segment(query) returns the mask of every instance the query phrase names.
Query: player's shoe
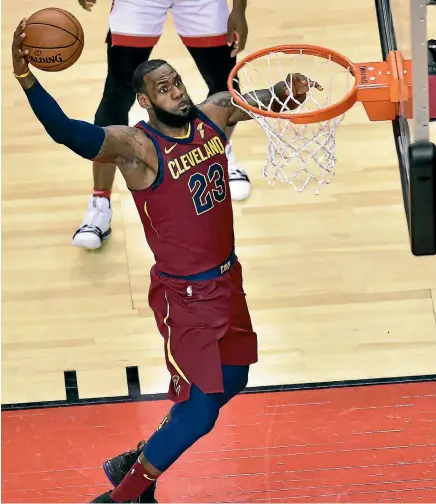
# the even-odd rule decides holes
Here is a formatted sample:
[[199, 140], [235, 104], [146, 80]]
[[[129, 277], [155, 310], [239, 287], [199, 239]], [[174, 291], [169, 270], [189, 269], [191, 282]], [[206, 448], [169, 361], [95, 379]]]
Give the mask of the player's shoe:
[[123, 453], [108, 460], [103, 463], [103, 469], [107, 477], [114, 487], [120, 484], [124, 477], [135, 463], [142, 452], [145, 442], [143, 440], [138, 443], [137, 448]]
[[[140, 441], [138, 444], [136, 449], [123, 453], [108, 460], [103, 463], [103, 468], [107, 477], [114, 487], [118, 486], [137, 460], [142, 451], [146, 441]], [[153, 483], [139, 498], [137, 502], [144, 503], [157, 503], [154, 496], [156, 488], [156, 483]], [[100, 502], [112, 502], [110, 501], [97, 501]]]
[[111, 499], [111, 492], [113, 491], [109, 491], [95, 498], [95, 499], [89, 502], [94, 503], [111, 503], [115, 502], [115, 501]]
[[226, 152], [228, 163], [229, 180], [231, 196], [232, 200], [239, 201], [247, 199], [251, 191], [251, 184], [248, 176], [246, 172], [237, 162], [233, 152], [232, 144], [229, 140], [226, 147]]
[[87, 211], [80, 227], [75, 233], [72, 240], [73, 245], [91, 250], [100, 248], [103, 241], [109, 238], [112, 232], [111, 228], [112, 210], [110, 201], [105, 197], [93, 196], [89, 199]]

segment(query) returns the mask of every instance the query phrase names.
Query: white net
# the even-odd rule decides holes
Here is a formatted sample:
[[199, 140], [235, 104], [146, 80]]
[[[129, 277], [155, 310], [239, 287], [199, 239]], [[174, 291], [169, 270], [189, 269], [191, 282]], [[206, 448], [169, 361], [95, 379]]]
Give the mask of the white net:
[[[245, 103], [249, 103], [259, 109], [271, 111], [273, 103], [280, 102], [280, 110], [275, 109], [279, 116], [271, 118], [243, 109], [261, 125], [267, 136], [268, 144], [266, 161], [261, 174], [270, 184], [275, 184], [277, 180], [292, 185], [295, 190], [300, 192], [311, 186], [317, 195], [322, 185], [330, 183], [335, 173], [336, 161], [336, 129], [343, 120], [344, 115], [322, 122], [307, 124], [297, 124], [280, 116], [281, 113], [300, 114], [320, 110], [341, 100], [354, 86], [354, 78], [349, 69], [344, 68], [330, 59], [304, 54], [302, 50], [297, 54], [287, 54], [280, 52], [270, 52], [250, 62], [245, 63], [239, 71], [238, 78], [240, 90], [235, 92]], [[281, 81], [285, 81], [288, 74], [292, 75], [297, 73], [302, 74], [321, 85], [323, 89], [319, 90], [312, 84], [303, 103], [297, 102], [292, 93], [291, 86], [287, 85], [290, 94], [285, 101], [279, 100], [274, 91], [275, 84]], [[272, 98], [266, 105], [259, 90], [269, 89]], [[289, 110], [290, 103], [298, 105], [294, 110]]]

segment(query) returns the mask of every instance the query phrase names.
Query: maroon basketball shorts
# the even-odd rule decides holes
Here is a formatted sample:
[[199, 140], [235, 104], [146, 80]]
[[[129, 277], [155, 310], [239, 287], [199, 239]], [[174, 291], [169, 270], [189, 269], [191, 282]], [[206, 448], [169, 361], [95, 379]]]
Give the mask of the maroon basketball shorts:
[[[249, 365], [257, 362], [257, 336], [253, 329], [242, 284], [242, 268], [236, 258], [231, 268], [223, 274], [206, 280], [194, 280], [168, 276], [158, 271], [155, 265], [151, 270], [151, 281], [149, 293], [149, 304], [154, 313], [158, 328], [164, 340], [166, 364], [171, 376], [169, 388], [169, 398], [175, 402], [182, 402], [189, 398], [190, 388], [193, 383], [204, 393], [223, 393], [222, 365]], [[220, 267], [214, 269], [220, 271]]]

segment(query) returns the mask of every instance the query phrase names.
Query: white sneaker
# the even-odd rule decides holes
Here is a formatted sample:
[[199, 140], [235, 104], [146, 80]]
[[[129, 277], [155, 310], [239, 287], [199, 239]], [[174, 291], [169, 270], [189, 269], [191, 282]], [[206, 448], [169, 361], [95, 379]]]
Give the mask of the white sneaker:
[[112, 210], [110, 202], [106, 197], [92, 196], [89, 200], [88, 205], [88, 209], [80, 227], [73, 236], [72, 243], [76, 246], [92, 250], [100, 248], [103, 241], [109, 238], [111, 234], [111, 226]]
[[235, 201], [239, 201], [247, 199], [251, 191], [251, 184], [248, 176], [246, 172], [237, 162], [233, 153], [232, 143], [228, 141], [226, 148], [226, 153], [228, 161], [228, 167], [231, 198]]

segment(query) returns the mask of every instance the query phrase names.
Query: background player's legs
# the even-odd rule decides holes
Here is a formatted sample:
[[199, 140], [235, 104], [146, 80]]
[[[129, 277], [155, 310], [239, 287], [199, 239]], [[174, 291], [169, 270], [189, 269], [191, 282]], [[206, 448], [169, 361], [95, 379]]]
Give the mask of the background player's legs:
[[[226, 45], [214, 47], [187, 47], [209, 89], [208, 96], [224, 91], [228, 90], [227, 80], [231, 70], [236, 63], [236, 58], [232, 58], [230, 55], [232, 48]], [[231, 194], [232, 200], [245, 200], [249, 196], [251, 187], [249, 179], [245, 170], [238, 164], [233, 151], [233, 146], [230, 138], [235, 128], [235, 124], [226, 128], [226, 134], [228, 141], [226, 152], [229, 164], [229, 177]]]
[[[170, 4], [169, 0], [117, 0], [113, 5], [109, 19], [109, 31], [107, 39], [107, 58], [108, 70], [102, 98], [95, 116], [95, 124], [102, 126], [119, 125], [128, 125], [128, 114], [135, 100], [132, 80], [134, 72], [141, 63], [149, 59], [152, 49], [160, 37]], [[112, 164], [93, 163], [94, 188], [93, 195], [88, 202], [88, 209], [80, 227], [73, 236], [73, 244], [89, 249], [95, 249], [101, 246], [103, 240], [109, 238], [111, 231], [112, 210], [110, 200], [116, 167]]]
[[[174, 20], [177, 32], [193, 58], [199, 71], [208, 87], [208, 96], [220, 92], [228, 90], [227, 81], [230, 72], [236, 63], [236, 58], [231, 57], [232, 48], [227, 46], [226, 37], [229, 12], [226, 0], [174, 0], [173, 12]], [[230, 139], [235, 126], [226, 129], [226, 135], [229, 140], [226, 151], [229, 164], [229, 175], [232, 200], [244, 200], [250, 195], [250, 183], [247, 173], [236, 161]]]
[[[101, 101], [96, 113], [94, 123], [99, 126], [122, 125], [128, 125], [128, 114], [135, 100], [135, 95], [132, 84], [133, 74], [138, 65], [149, 58], [152, 48], [144, 48], [112, 46], [109, 33], [107, 47], [108, 72]], [[79, 228], [73, 237], [73, 244], [89, 249], [95, 249], [100, 247], [103, 240], [109, 238], [111, 231], [111, 225], [112, 212], [110, 201], [111, 194], [116, 168], [115, 164], [105, 164], [93, 162], [93, 169], [94, 187], [93, 194], [89, 201], [87, 212]]]
[[[147, 442], [139, 459], [141, 463], [134, 462], [135, 471], [133, 475], [129, 472], [132, 467], [131, 463], [123, 468], [124, 478], [112, 493], [111, 498], [118, 502], [135, 499], [151, 485], [143, 477], [144, 473], [137, 475], [137, 473], [143, 470], [147, 476], [155, 478], [165, 471], [190, 447], [199, 439], [212, 430], [219, 415], [219, 410], [246, 387], [248, 379], [249, 366], [222, 366], [224, 392], [217, 394], [204, 394], [197, 386], [193, 385], [189, 399], [172, 407], [170, 420], [161, 425]], [[111, 460], [112, 465], [122, 463], [124, 454]]]

